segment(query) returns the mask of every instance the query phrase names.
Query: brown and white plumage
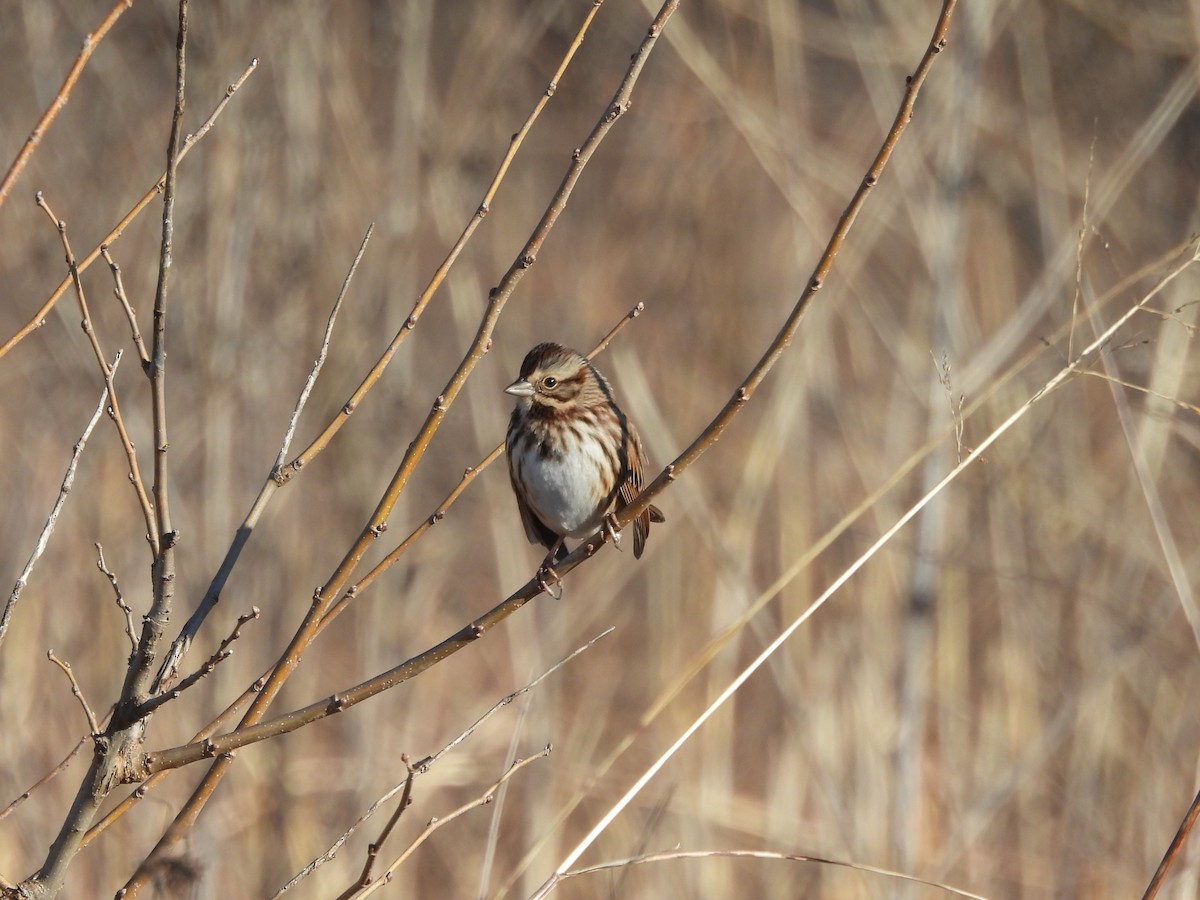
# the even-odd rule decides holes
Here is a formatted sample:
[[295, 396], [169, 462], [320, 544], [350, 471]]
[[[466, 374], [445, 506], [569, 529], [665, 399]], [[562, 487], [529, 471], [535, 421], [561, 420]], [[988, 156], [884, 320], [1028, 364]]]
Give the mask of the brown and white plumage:
[[[544, 545], [550, 552], [544, 564], [548, 566], [567, 555], [563, 539], [588, 537], [603, 525], [608, 514], [620, 511], [637, 497], [642, 484], [644, 451], [637, 431], [615, 402], [608, 382], [583, 355], [555, 343], [542, 343], [532, 349], [523, 360], [518, 380], [504, 390], [518, 398], [507, 430], [507, 456], [510, 475], [525, 531], [531, 543]], [[651, 521], [664, 522], [663, 514], [653, 505], [633, 522], [635, 558], [642, 554]]]

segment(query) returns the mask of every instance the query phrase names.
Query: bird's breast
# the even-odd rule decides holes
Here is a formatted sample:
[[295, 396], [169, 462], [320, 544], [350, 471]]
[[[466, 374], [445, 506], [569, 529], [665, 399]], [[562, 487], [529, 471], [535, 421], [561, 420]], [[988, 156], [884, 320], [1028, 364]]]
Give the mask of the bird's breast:
[[539, 519], [558, 534], [576, 538], [588, 536], [597, 529], [611, 502], [614, 479], [611, 473], [613, 459], [600, 442], [576, 431], [558, 434], [558, 441], [528, 441], [518, 459], [519, 477], [525, 488], [527, 501]]

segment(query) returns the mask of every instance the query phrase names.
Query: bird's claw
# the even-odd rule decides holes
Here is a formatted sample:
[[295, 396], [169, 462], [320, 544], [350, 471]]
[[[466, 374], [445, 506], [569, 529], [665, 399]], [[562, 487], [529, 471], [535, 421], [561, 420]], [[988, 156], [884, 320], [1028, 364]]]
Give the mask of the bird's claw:
[[[563, 593], [562, 581], [558, 574], [548, 563], [544, 562], [539, 568], [536, 574], [537, 583], [540, 589], [557, 601], [562, 599]], [[558, 586], [558, 593], [556, 594], [553, 589], [554, 584]]]
[[615, 513], [609, 513], [604, 518], [601, 527], [601, 535], [603, 540], [610, 541], [617, 550], [622, 550], [620, 529], [616, 526], [616, 517]]

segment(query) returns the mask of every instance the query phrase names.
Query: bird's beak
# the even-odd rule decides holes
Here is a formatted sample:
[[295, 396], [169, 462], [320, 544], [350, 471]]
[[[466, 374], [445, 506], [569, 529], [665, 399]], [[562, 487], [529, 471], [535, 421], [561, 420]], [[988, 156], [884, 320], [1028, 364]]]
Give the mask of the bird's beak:
[[534, 393], [534, 387], [526, 379], [519, 379], [504, 389], [504, 393], [519, 397], [531, 397]]

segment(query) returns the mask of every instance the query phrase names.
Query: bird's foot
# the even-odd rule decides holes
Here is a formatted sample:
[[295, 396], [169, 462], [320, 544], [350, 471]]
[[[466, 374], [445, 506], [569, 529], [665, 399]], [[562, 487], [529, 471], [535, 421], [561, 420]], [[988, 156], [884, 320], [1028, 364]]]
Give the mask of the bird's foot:
[[[557, 601], [562, 599], [563, 591], [561, 578], [550, 564], [552, 557], [547, 557], [537, 571], [536, 578], [539, 588]], [[557, 595], [553, 589], [555, 585], [559, 586]]]
[[620, 529], [616, 525], [616, 513], [609, 513], [604, 518], [600, 529], [602, 540], [611, 542], [617, 550], [622, 550]]

